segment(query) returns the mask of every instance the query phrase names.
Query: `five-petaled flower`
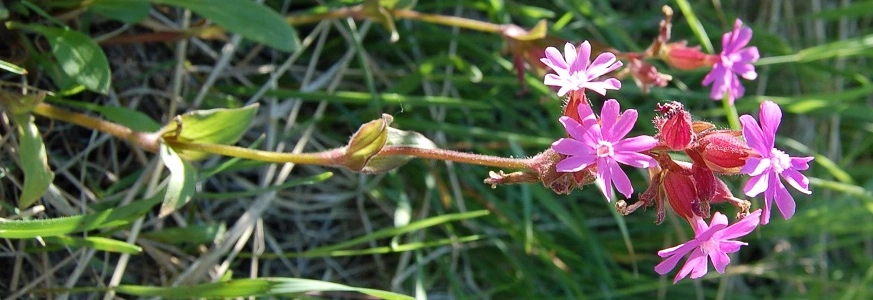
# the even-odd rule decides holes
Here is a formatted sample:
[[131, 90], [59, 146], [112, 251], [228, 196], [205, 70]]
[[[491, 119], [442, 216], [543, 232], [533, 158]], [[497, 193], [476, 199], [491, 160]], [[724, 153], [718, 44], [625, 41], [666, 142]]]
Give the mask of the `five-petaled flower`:
[[559, 87], [558, 96], [562, 97], [570, 92], [583, 91], [589, 89], [604, 96], [607, 89], [618, 90], [621, 86], [621, 82], [614, 78], [608, 78], [598, 82], [597, 78], [615, 70], [622, 66], [622, 62], [618, 61], [613, 53], [607, 52], [601, 53], [594, 61], [590, 62], [591, 47], [588, 41], [583, 41], [578, 49], [571, 43], [565, 44], [563, 57], [556, 47], [548, 47], [545, 52], [545, 58], [541, 58], [541, 62], [553, 70], [556, 74], [547, 74], [544, 79], [544, 85]]
[[745, 90], [739, 80], [738, 75], [749, 80], [754, 80], [757, 76], [753, 63], [759, 58], [759, 53], [757, 47], [746, 47], [752, 36], [752, 30], [748, 27], [742, 25], [742, 21], [737, 18], [733, 30], [724, 34], [722, 38], [722, 51], [718, 57], [710, 73], [707, 74], [703, 81], [703, 86], [713, 85], [710, 97], [715, 100], [721, 100], [727, 92], [728, 99], [732, 104], [735, 99], [742, 97]]
[[761, 127], [750, 114], [739, 117], [743, 128], [743, 135], [749, 147], [758, 153], [761, 157], [749, 157], [740, 172], [752, 176], [745, 186], [744, 191], [747, 196], [753, 197], [764, 192], [764, 206], [762, 224], [767, 224], [769, 220], [772, 202], [774, 201], [785, 219], [791, 218], [795, 211], [795, 201], [779, 178], [780, 176], [793, 187], [802, 193], [812, 194], [808, 187], [810, 180], [798, 171], [809, 169], [808, 163], [814, 157], [791, 157], [784, 152], [774, 147], [775, 134], [780, 124], [782, 113], [778, 105], [770, 101], [766, 101], [761, 104], [759, 116], [761, 123]]
[[601, 112], [600, 123], [597, 119], [589, 105], [579, 105], [578, 110], [582, 125], [572, 118], [564, 116], [559, 119], [569, 134], [571, 138], [562, 138], [552, 144], [552, 149], [561, 154], [569, 156], [559, 162], [556, 166], [557, 172], [578, 172], [590, 166], [596, 166], [597, 174], [597, 183], [609, 202], [612, 198], [614, 183], [619, 192], [630, 198], [633, 188], [628, 177], [617, 163], [620, 163], [640, 168], [646, 168], [656, 165], [656, 161], [652, 157], [639, 152], [650, 150], [658, 144], [657, 140], [650, 136], [643, 135], [625, 139], [637, 120], [637, 110], [629, 109], [619, 115], [619, 104], [614, 98], [605, 102]]
[[729, 253], [737, 252], [741, 247], [748, 244], [744, 242], [738, 241], [732, 239], [747, 235], [759, 225], [761, 210], [759, 209], [751, 213], [741, 220], [729, 226], [727, 217], [719, 212], [714, 213], [710, 226], [701, 217], [695, 216], [691, 222], [695, 234], [695, 238], [685, 243], [659, 251], [658, 255], [666, 259], [654, 267], [656, 272], [663, 275], [671, 271], [677, 264], [679, 260], [690, 253], [689, 257], [674, 279], [674, 284], [690, 274], [692, 279], [700, 278], [708, 272], [707, 255], [718, 273], [724, 273], [726, 267], [730, 262]]

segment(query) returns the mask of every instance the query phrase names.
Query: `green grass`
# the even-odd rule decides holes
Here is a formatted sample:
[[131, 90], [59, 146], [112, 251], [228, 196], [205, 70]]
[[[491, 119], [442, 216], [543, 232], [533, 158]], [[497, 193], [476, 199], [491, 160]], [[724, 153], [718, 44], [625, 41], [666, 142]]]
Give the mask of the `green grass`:
[[[331, 298], [355, 291], [379, 297], [534, 299], [592, 298], [697, 299], [866, 299], [873, 296], [873, 171], [873, 115], [869, 110], [871, 95], [871, 1], [856, 1], [844, 8], [839, 1], [823, 1], [821, 10], [810, 1], [783, 1], [779, 8], [766, 1], [655, 1], [632, 6], [623, 1], [475, 1], [417, 1], [416, 11], [531, 27], [547, 15], [552, 35], [575, 41], [590, 39], [628, 51], [642, 51], [656, 36], [661, 4], [674, 7], [673, 39], [720, 48], [720, 37], [737, 16], [756, 31], [752, 43], [761, 49], [757, 81], [745, 81], [746, 97], [735, 102], [738, 113], [757, 115], [759, 103], [769, 99], [781, 104], [785, 115], [776, 145], [794, 156], [816, 155], [809, 171], [813, 195], [796, 194], [797, 214], [787, 222], [779, 215], [742, 240], [750, 244], [733, 257], [726, 273], [672, 284], [672, 275], [660, 276], [652, 269], [660, 261], [655, 252], [688, 239], [692, 231], [670, 212], [662, 225], [655, 225], [654, 209], [620, 217], [593, 186], [558, 196], [540, 184], [499, 186], [494, 189], [482, 183], [491, 168], [418, 159], [385, 174], [367, 175], [316, 166], [263, 164], [216, 156], [196, 163], [201, 177], [191, 201], [165, 218], [157, 218], [167, 174], [157, 156], [95, 131], [36, 117], [55, 179], [40, 202], [45, 212], [15, 210], [22, 181], [16, 143], [5, 133], [0, 143], [4, 203], [0, 215], [0, 267], [0, 297], [110, 295], [105, 286], [118, 286], [119, 296], [226, 297], [256, 294]], [[343, 146], [358, 126], [389, 112], [397, 129], [419, 131], [444, 148], [512, 157], [534, 156], [566, 133], [557, 121], [562, 105], [536, 73], [524, 73], [529, 92], [520, 96], [511, 57], [500, 50], [507, 44], [497, 35], [408, 20], [395, 20], [400, 39], [390, 44], [390, 33], [380, 24], [361, 20], [341, 19], [294, 27], [301, 44], [284, 53], [244, 39], [226, 65], [218, 66], [226, 40], [187, 41], [186, 62], [174, 59], [181, 42], [103, 45], [114, 77], [110, 95], [84, 92], [51, 103], [81, 102], [75, 106], [122, 122], [131, 109], [166, 124], [174, 115], [195, 110], [260, 103], [258, 114], [237, 145], [265, 150], [308, 152]], [[696, 117], [728, 128], [722, 105], [707, 98], [708, 89], [699, 85], [706, 71], [672, 71], [656, 62], [675, 82], [644, 95], [627, 77], [622, 90], [608, 93], [626, 108], [637, 107], [641, 116], [634, 133], [654, 134], [649, 121], [658, 101], [681, 100]], [[77, 15], [67, 24], [95, 38], [123, 25], [88, 12]], [[28, 84], [55, 92], [63, 88], [34, 58], [16, 63], [29, 71]], [[329, 8], [294, 2], [266, 1], [272, 8], [287, 7], [283, 14], [303, 14], [344, 6], [350, 1], [329, 1]], [[151, 11], [175, 22], [184, 17], [179, 9]], [[637, 193], [646, 188], [644, 173], [629, 172]], [[23, 36], [35, 52], [49, 45], [30, 34]], [[744, 182], [738, 177], [726, 179], [737, 196]], [[154, 31], [134, 24], [120, 35]], [[139, 114], [126, 121], [154, 127]], [[184, 71], [178, 82], [167, 62]], [[4, 81], [18, 82], [21, 76], [4, 72]], [[55, 17], [65, 11], [44, 9]], [[4, 116], [4, 128], [16, 126]], [[193, 101], [203, 89], [204, 101]]]

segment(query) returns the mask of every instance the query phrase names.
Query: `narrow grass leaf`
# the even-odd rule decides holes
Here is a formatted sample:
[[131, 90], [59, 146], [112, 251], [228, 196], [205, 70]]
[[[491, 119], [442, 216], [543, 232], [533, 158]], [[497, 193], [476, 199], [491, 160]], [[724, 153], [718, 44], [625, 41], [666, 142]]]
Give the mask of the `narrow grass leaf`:
[[151, 7], [151, 3], [147, 0], [94, 0], [88, 8], [90, 10], [105, 17], [127, 23], [137, 23], [148, 17], [149, 11]]
[[15, 121], [19, 140], [19, 156], [24, 176], [24, 181], [21, 194], [18, 200], [18, 207], [22, 209], [29, 207], [41, 197], [53, 181], [54, 175], [49, 166], [47, 160], [48, 159], [46, 149], [41, 136], [34, 122], [34, 118], [30, 113], [24, 114], [16, 114], [12, 116]]
[[176, 6], [188, 9], [211, 20], [229, 31], [250, 39], [287, 52], [296, 51], [299, 46], [299, 40], [294, 29], [290, 26], [280, 14], [266, 6], [250, 0], [223, 0], [219, 1], [201, 0], [151, 0], [156, 3]]
[[50, 244], [58, 244], [69, 247], [85, 247], [108, 252], [134, 254], [138, 254], [142, 252], [142, 248], [138, 246], [122, 241], [101, 237], [90, 237], [78, 238], [61, 235], [58, 236], [46, 237], [45, 241]]
[[379, 298], [392, 300], [397, 299], [414, 299], [405, 295], [379, 290], [354, 287], [335, 283], [309, 279], [287, 278], [259, 278], [257, 279], [237, 279], [224, 282], [203, 284], [179, 287], [164, 287], [129, 285], [120, 285], [115, 290], [120, 293], [143, 297], [192, 298], [214, 298], [283, 295], [291, 295], [312, 292], [352, 291]]
[[683, 14], [686, 18], [689, 25], [691, 29], [707, 53], [714, 53], [714, 48], [709, 37], [705, 29], [700, 21], [697, 17], [689, 1], [685, 0], [676, 0], [676, 2]]
[[[253, 104], [241, 108], [200, 110], [189, 112], [178, 117], [175, 122], [171, 122], [162, 129], [165, 138], [172, 138], [180, 141], [207, 144], [233, 144], [240, 138], [249, 127], [257, 112], [259, 105]], [[177, 152], [180, 157], [191, 161], [203, 159], [212, 155], [208, 153], [184, 150]]]
[[27, 70], [14, 64], [8, 62], [4, 60], [0, 60], [0, 69], [1, 69], [17, 74], [22, 75], [27, 74]]
[[320, 255], [338, 250], [350, 248], [357, 245], [371, 241], [391, 237], [410, 232], [450, 222], [480, 217], [490, 214], [487, 210], [479, 210], [464, 213], [460, 213], [441, 215], [410, 223], [406, 226], [393, 228], [387, 228], [376, 231], [366, 235], [355, 238], [336, 244], [313, 249], [305, 251], [314, 255]]
[[[492, 107], [490, 105], [475, 100], [436, 96], [413, 96], [394, 93], [382, 93], [377, 96], [383, 104], [436, 106], [455, 107], [461, 107], [475, 109], [487, 109]], [[349, 91], [339, 91], [331, 93], [323, 92], [305, 92], [297, 90], [283, 89], [274, 89], [266, 92], [265, 96], [284, 98], [297, 98], [304, 101], [327, 101], [335, 103], [354, 104], [369, 104], [372, 99], [372, 95], [368, 93]], [[258, 92], [258, 89], [245, 87], [234, 86], [232, 87], [219, 87], [219, 90], [228, 93], [246, 97], [251, 96]]]
[[126, 225], [133, 220], [144, 214], [154, 206], [161, 201], [161, 197], [157, 196], [152, 198], [136, 201], [123, 207], [111, 208], [106, 210], [85, 215], [45, 219], [6, 221], [0, 221], [0, 238], [21, 239], [40, 237], [58, 236], [71, 233], [82, 232], [96, 229]]
[[111, 82], [111, 73], [107, 59], [103, 51], [96, 42], [86, 35], [69, 28], [59, 28], [36, 25], [22, 25], [23, 28], [36, 32], [44, 36], [51, 46], [51, 51], [65, 75], [89, 90], [103, 94], [108, 92]]
[[170, 147], [165, 144], [161, 144], [159, 151], [164, 165], [170, 170], [169, 181], [165, 193], [163, 202], [160, 210], [159, 217], [167, 216], [188, 202], [194, 193], [197, 179], [197, 171], [193, 165], [181, 157]]
[[306, 185], [310, 185], [320, 183], [332, 177], [334, 173], [330, 172], [326, 172], [314, 176], [289, 180], [281, 184], [267, 187], [254, 189], [238, 192], [208, 193], [199, 193], [195, 196], [199, 198], [219, 200], [236, 199], [250, 197], [268, 192], [288, 189], [295, 186]]

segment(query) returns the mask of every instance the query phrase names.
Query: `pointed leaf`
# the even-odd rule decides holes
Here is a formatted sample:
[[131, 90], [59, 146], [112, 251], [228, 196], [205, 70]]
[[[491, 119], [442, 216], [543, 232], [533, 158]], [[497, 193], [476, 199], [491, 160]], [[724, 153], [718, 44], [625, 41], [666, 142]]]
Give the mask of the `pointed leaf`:
[[49, 42], [52, 52], [65, 75], [92, 91], [105, 94], [109, 91], [111, 76], [108, 61], [103, 51], [96, 42], [84, 34], [68, 28], [63, 29], [38, 25], [22, 25], [23, 28], [34, 31], [44, 36]]
[[188, 298], [192, 297], [215, 298], [225, 298], [276, 295], [291, 295], [312, 292], [350, 291], [356, 292], [382, 299], [401, 299], [405, 300], [414, 298], [404, 295], [386, 291], [355, 287], [329, 282], [309, 279], [289, 278], [258, 278], [256, 279], [238, 279], [222, 282], [201, 284], [189, 286], [169, 287], [142, 286], [136, 285], [120, 285], [115, 290], [121, 293], [144, 297]]
[[173, 149], [165, 144], [162, 144], [159, 151], [164, 165], [170, 170], [169, 180], [162, 205], [160, 210], [159, 217], [164, 217], [181, 207], [189, 201], [194, 192], [197, 179], [197, 172], [194, 166], [180, 157]]
[[70, 247], [85, 247], [108, 252], [138, 254], [143, 251], [141, 247], [122, 241], [101, 237], [92, 237], [76, 238], [62, 235], [60, 236], [48, 237], [44, 240], [50, 244], [58, 244]]
[[20, 160], [24, 174], [24, 181], [21, 195], [18, 201], [18, 207], [22, 209], [29, 207], [40, 198], [52, 182], [54, 175], [49, 166], [48, 166], [46, 150], [40, 134], [36, 126], [33, 121], [35, 119], [29, 114], [12, 115], [16, 124], [19, 140], [19, 154]]
[[299, 41], [294, 29], [288, 24], [280, 14], [266, 6], [258, 4], [250, 0], [153, 0], [154, 3], [171, 5], [189, 9], [204, 17], [209, 19], [231, 32], [239, 34], [247, 38], [270, 46], [278, 49], [290, 52], [295, 51], [299, 46]]
[[[171, 122], [162, 129], [164, 137], [181, 141], [205, 144], [231, 144], [236, 142], [248, 128], [258, 109], [258, 103], [240, 108], [228, 109], [217, 109], [193, 111], [180, 116], [177, 122]], [[202, 152], [186, 150], [180, 150], [176, 152], [183, 158], [189, 160], [199, 160], [207, 157], [211, 154]], [[180, 123], [182, 130], [177, 130]]]
[[46, 219], [6, 221], [0, 219], [0, 238], [19, 239], [24, 239], [33, 238], [39, 236], [43, 237], [54, 236], [86, 231], [103, 228], [125, 225], [144, 214], [163, 198], [156, 196], [151, 198], [137, 201], [122, 207], [111, 208], [106, 210], [84, 215]]

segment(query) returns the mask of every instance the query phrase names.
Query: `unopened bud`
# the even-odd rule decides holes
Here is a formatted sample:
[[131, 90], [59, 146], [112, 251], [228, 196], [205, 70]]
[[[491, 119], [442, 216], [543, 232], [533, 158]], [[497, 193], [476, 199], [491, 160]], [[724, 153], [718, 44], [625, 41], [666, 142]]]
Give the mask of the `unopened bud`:
[[681, 70], [691, 70], [707, 66], [711, 66], [715, 60], [705, 53], [702, 52], [699, 46], [695, 47], [687, 47], [686, 41], [681, 41], [679, 42], [671, 43], [663, 46], [661, 54], [662, 58], [672, 67]]
[[392, 115], [384, 114], [380, 119], [371, 121], [361, 126], [355, 134], [351, 138], [349, 143], [345, 149], [342, 161], [342, 165], [354, 171], [362, 171], [370, 159], [376, 155], [385, 145], [388, 140], [388, 132], [389, 126], [393, 119]]
[[718, 131], [702, 136], [698, 141], [698, 147], [695, 148], [701, 155], [707, 167], [713, 171], [723, 174], [738, 174], [741, 168], [745, 163], [751, 149], [744, 143], [731, 131]]
[[685, 150], [691, 143], [693, 138], [693, 134], [691, 116], [679, 102], [673, 101], [666, 104], [658, 104], [657, 110], [663, 115], [655, 117], [655, 124], [659, 132], [657, 136], [659, 142], [667, 146], [673, 150]]
[[688, 220], [692, 219], [695, 211], [692, 207], [692, 203], [699, 201], [695, 184], [691, 176], [685, 175], [678, 172], [667, 170], [664, 175], [661, 182], [668, 201], [675, 212], [680, 216]]

